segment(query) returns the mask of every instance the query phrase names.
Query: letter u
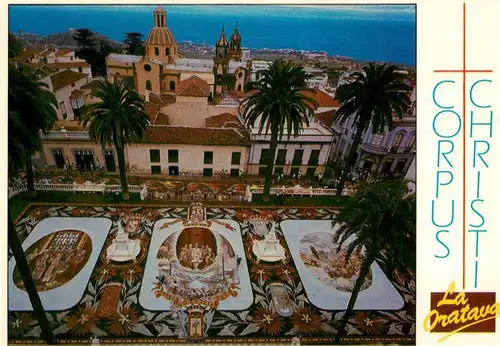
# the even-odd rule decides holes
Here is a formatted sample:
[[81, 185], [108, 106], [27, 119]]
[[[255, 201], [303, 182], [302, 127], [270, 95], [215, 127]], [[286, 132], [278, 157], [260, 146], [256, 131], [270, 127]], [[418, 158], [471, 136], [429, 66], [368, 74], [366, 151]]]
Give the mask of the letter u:
[[432, 200], [432, 204], [431, 219], [434, 226], [442, 228], [447, 227], [449, 227], [454, 221], [454, 200], [451, 200], [452, 204], [451, 205], [451, 219], [448, 224], [437, 224], [435, 220], [435, 200]]

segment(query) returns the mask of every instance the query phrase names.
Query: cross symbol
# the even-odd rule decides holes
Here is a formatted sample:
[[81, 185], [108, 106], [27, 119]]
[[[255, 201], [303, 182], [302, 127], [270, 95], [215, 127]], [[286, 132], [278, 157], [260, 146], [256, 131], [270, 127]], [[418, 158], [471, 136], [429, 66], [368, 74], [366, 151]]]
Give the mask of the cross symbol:
[[467, 69], [466, 60], [466, 48], [467, 38], [466, 33], [467, 29], [466, 24], [466, 4], [464, 1], [463, 6], [463, 24], [462, 33], [463, 37], [462, 62], [462, 69], [438, 70], [434, 70], [435, 73], [462, 73], [462, 100], [463, 118], [462, 122], [463, 124], [462, 141], [463, 149], [462, 172], [463, 176], [462, 187], [463, 191], [462, 208], [462, 284], [464, 290], [465, 288], [466, 272], [465, 268], [466, 256], [466, 234], [467, 230], [466, 219], [466, 210], [467, 206], [466, 195], [466, 131], [465, 123], [466, 115], [466, 89], [467, 73], [492, 73], [494, 70]]

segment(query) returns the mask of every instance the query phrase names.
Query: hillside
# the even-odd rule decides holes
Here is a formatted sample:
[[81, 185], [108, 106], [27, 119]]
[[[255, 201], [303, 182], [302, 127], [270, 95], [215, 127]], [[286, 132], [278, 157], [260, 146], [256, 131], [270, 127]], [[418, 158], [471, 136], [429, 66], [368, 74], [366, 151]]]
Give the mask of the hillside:
[[[27, 33], [11, 33], [14, 35], [26, 46], [31, 46], [35, 45], [40, 46], [46, 46], [65, 47], [73, 49], [77, 49], [77, 43], [72, 36], [75, 31], [74, 29], [70, 29], [66, 32], [52, 34], [47, 36], [43, 36], [35, 34]], [[113, 49], [119, 49], [123, 48], [123, 43], [112, 40], [98, 33], [94, 33], [94, 37], [98, 46], [101, 41], [107, 42]]]

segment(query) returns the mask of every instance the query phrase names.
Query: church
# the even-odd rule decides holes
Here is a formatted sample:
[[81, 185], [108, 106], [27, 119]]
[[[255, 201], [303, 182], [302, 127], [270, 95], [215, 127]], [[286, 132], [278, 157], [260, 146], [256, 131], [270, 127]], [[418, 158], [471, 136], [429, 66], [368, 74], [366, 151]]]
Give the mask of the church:
[[153, 12], [153, 27], [148, 34], [145, 44], [145, 55], [143, 56], [111, 53], [106, 60], [108, 77], [122, 79], [135, 88], [140, 95], [152, 93], [157, 95], [164, 94], [172, 94], [176, 95], [181, 92], [183, 82], [193, 76], [197, 76], [206, 82], [209, 87], [209, 94], [206, 98], [213, 99], [231, 90], [242, 91], [244, 84], [248, 81], [251, 62], [242, 57], [241, 38], [237, 26], [228, 42], [223, 26], [219, 39], [216, 41], [215, 56], [211, 59], [194, 59], [182, 57], [178, 50], [178, 46], [173, 35], [167, 27], [167, 12], [159, 5]]

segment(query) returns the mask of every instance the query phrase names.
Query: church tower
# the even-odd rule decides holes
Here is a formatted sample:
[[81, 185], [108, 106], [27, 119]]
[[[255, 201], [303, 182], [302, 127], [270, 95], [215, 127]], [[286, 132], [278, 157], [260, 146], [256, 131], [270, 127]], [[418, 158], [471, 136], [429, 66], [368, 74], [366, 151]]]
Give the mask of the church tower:
[[155, 60], [161, 62], [161, 63], [174, 64], [178, 56], [177, 44], [174, 37], [167, 27], [167, 17], [166, 12], [160, 5], [153, 11], [154, 26], [149, 33], [145, 43], [146, 49], [146, 55], [149, 60]]
[[226, 39], [223, 24], [222, 31], [220, 37], [216, 43], [213, 72], [214, 74], [214, 84], [213, 97], [226, 91], [227, 91], [227, 79], [229, 60], [230, 59], [229, 52], [229, 44]]
[[236, 27], [230, 40], [230, 58], [233, 60], [240, 61], [241, 59], [241, 37], [238, 30], [238, 23], [236, 23]]

